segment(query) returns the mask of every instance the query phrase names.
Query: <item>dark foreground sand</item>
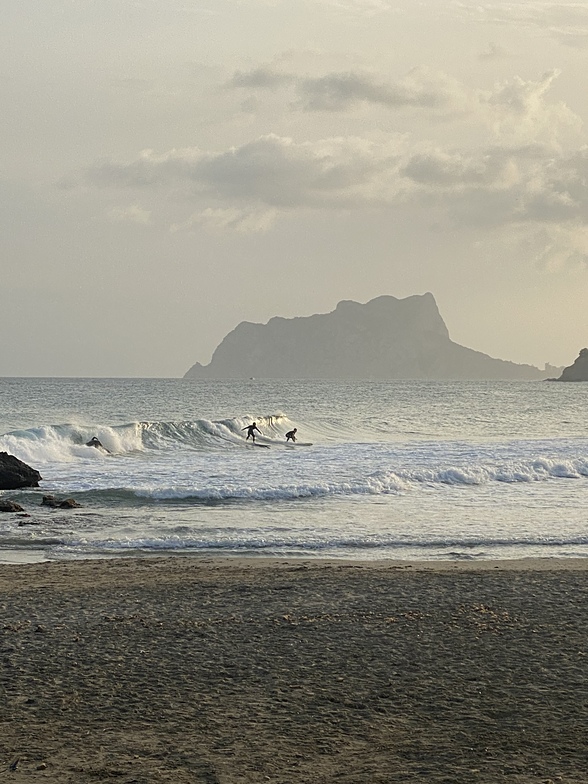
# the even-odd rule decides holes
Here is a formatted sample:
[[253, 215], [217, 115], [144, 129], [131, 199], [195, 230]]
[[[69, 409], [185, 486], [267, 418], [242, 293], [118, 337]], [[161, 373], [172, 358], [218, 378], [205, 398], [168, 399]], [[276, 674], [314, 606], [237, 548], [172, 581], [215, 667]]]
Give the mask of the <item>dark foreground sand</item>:
[[0, 781], [181, 783], [302, 782], [354, 784], [378, 782], [565, 782], [588, 782], [588, 564], [584, 561], [490, 562], [474, 566], [449, 564], [359, 564], [324, 562], [236, 561], [175, 558], [0, 566]]

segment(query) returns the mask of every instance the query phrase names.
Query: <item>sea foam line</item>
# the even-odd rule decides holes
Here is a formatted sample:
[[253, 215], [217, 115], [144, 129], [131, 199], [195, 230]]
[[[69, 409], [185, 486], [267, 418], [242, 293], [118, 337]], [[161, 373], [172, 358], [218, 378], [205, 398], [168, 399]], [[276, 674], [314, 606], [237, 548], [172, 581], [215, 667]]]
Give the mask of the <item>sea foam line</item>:
[[588, 546], [588, 536], [552, 537], [545, 536], [511, 537], [452, 537], [402, 538], [395, 536], [367, 535], [363, 537], [327, 537], [303, 538], [293, 534], [291, 538], [254, 535], [248, 536], [223, 537], [219, 530], [219, 537], [213, 539], [173, 536], [108, 539], [73, 538], [68, 541], [52, 542], [69, 548], [76, 547], [119, 550], [243, 550], [258, 551], [295, 548], [309, 551], [338, 550], [410, 549], [447, 548], [462, 548], [466, 550], [503, 548], [508, 547], [547, 547]]

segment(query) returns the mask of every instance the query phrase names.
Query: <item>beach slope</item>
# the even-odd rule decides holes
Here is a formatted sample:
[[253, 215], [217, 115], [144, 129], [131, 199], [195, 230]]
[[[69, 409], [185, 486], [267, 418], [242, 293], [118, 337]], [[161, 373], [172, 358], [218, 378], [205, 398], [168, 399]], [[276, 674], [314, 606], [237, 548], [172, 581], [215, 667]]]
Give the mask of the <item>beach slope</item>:
[[0, 566], [0, 772], [6, 782], [152, 782], [240, 784], [419, 782], [585, 783], [588, 754], [588, 694], [586, 674], [588, 643], [588, 563], [576, 560], [419, 564], [157, 558]]

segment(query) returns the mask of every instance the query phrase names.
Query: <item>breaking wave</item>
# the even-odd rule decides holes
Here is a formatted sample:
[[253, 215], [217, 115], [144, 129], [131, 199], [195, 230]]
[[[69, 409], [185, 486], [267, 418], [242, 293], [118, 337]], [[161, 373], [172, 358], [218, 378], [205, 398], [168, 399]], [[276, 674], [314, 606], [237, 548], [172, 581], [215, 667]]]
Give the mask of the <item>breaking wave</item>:
[[0, 437], [0, 451], [6, 451], [24, 461], [34, 463], [72, 462], [81, 459], [104, 459], [106, 453], [85, 445], [94, 435], [111, 455], [123, 455], [154, 450], [190, 449], [195, 450], [217, 450], [242, 446], [245, 439], [243, 428], [255, 421], [263, 434], [257, 441], [266, 444], [283, 442], [285, 433], [295, 426], [285, 414], [278, 413], [254, 418], [247, 415], [215, 421], [202, 419], [173, 422], [143, 421], [117, 425], [79, 424], [44, 425], [29, 429], [13, 431]]

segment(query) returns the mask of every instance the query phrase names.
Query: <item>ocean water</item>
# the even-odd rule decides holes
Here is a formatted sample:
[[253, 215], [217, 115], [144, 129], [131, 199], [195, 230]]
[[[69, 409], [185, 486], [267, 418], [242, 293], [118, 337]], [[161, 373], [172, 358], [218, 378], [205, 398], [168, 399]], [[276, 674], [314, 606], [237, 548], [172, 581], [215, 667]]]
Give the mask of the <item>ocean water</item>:
[[[588, 557], [588, 385], [520, 382], [467, 382], [191, 381], [180, 379], [0, 379], [0, 447], [38, 469], [44, 478], [39, 489], [0, 493], [24, 506], [30, 518], [0, 513], [0, 561], [59, 560], [151, 554], [177, 554], [384, 559], [492, 559], [537, 556]], [[40, 506], [43, 494], [75, 498], [83, 507], [71, 511]], [[254, 446], [245, 442], [243, 428], [255, 420], [263, 434]], [[287, 445], [283, 434], [297, 426], [300, 443]], [[96, 435], [110, 452], [85, 446]]]

